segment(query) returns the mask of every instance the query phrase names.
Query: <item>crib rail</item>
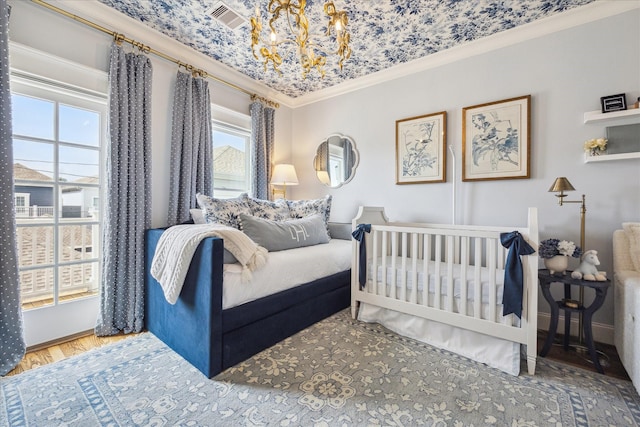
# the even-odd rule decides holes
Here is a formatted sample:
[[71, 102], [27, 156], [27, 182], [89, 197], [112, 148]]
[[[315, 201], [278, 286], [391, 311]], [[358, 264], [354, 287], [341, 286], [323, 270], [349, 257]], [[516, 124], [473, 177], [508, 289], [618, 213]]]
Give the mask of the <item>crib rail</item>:
[[[519, 231], [531, 246], [537, 248], [537, 224], [535, 208], [530, 209], [528, 227], [489, 227], [390, 223], [380, 207], [363, 212], [362, 208], [353, 225], [360, 223], [371, 223], [371, 232], [366, 237], [366, 266], [359, 263], [359, 244], [354, 241], [352, 305], [354, 317], [359, 302], [363, 302], [524, 344], [533, 349], [526, 354], [535, 367], [535, 336], [537, 332], [537, 255], [522, 258], [524, 276], [523, 293], [523, 311], [521, 320], [512, 315], [502, 316], [502, 296], [505, 266], [508, 252], [500, 243], [500, 233]], [[357, 273], [362, 268], [366, 269], [366, 282], [362, 289], [357, 281]]]
[[[497, 286], [503, 279], [497, 276], [504, 268], [507, 253], [500, 243], [498, 231], [478, 231], [454, 229], [418, 228], [396, 226], [372, 225], [370, 237], [371, 247], [368, 251], [367, 261], [368, 281], [364, 291], [370, 294], [384, 296], [392, 299], [431, 307], [449, 312], [469, 313], [478, 320], [483, 318], [481, 303], [485, 303], [489, 310], [488, 319], [499, 319], [496, 312], [497, 298]], [[471, 297], [487, 294], [488, 301]], [[473, 305], [473, 310], [468, 310], [467, 305], [470, 301]], [[433, 283], [427, 286], [427, 279], [433, 277]], [[453, 307], [457, 299], [458, 307]], [[422, 287], [415, 285], [422, 282]]]

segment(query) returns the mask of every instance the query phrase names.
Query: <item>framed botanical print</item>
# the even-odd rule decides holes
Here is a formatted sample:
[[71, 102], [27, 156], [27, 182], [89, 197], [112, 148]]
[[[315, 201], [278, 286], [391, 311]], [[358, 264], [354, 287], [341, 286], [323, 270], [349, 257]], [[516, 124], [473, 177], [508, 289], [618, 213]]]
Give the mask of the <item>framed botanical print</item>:
[[463, 143], [463, 160], [462, 181], [471, 181], [510, 179], [525, 179], [530, 177], [530, 95], [463, 108], [463, 127], [462, 131]]
[[446, 111], [399, 120], [396, 121], [396, 184], [436, 183], [446, 181]]

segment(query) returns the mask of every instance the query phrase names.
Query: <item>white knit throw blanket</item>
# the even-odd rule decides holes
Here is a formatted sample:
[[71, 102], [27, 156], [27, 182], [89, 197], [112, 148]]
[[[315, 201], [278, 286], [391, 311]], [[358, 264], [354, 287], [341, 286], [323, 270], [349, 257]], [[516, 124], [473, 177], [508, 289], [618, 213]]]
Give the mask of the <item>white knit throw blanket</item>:
[[252, 271], [266, 264], [267, 250], [258, 245], [241, 231], [231, 227], [217, 224], [190, 225], [178, 225], [168, 228], [160, 237], [151, 266], [151, 275], [158, 281], [162, 288], [166, 299], [171, 304], [175, 304], [180, 293], [193, 256], [201, 240], [207, 237], [218, 237], [224, 239], [224, 246], [238, 261], [243, 268], [242, 276], [243, 282], [250, 280]]

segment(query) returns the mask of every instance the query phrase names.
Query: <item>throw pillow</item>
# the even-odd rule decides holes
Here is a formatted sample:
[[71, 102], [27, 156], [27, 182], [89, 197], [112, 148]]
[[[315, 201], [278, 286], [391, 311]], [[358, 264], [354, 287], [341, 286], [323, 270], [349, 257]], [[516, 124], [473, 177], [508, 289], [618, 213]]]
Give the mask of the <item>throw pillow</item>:
[[206, 222], [205, 218], [204, 217], [204, 213], [203, 209], [190, 209], [190, 213], [193, 220], [194, 224], [205, 224]]
[[271, 252], [325, 243], [329, 243], [329, 238], [324, 221], [321, 215], [316, 214], [300, 219], [292, 219], [285, 221], [274, 221], [255, 217], [250, 215], [240, 214], [240, 220], [242, 227], [242, 231], [256, 243]]
[[248, 196], [245, 192], [237, 198], [225, 199], [218, 199], [201, 194], [197, 194], [197, 201], [200, 208], [204, 210], [204, 218], [207, 223], [217, 223], [240, 229], [239, 214], [251, 214], [248, 202]]
[[289, 207], [291, 218], [303, 218], [316, 213], [321, 215], [328, 230], [328, 224], [330, 216], [332, 197], [330, 194], [321, 199], [305, 200], [286, 200]]
[[634, 222], [622, 223], [623, 229], [624, 230], [630, 243], [630, 253], [632, 262], [635, 270], [640, 272], [640, 223]]
[[286, 200], [280, 199], [274, 201], [252, 198], [250, 196], [248, 200], [252, 215], [259, 218], [267, 219], [277, 221], [283, 221], [291, 218], [289, 208]]

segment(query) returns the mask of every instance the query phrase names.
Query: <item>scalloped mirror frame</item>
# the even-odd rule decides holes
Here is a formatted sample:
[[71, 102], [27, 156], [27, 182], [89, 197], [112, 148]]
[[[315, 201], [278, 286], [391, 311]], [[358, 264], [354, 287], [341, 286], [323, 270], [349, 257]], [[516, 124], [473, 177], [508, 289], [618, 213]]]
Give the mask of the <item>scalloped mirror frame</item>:
[[[320, 183], [330, 188], [338, 188], [346, 184], [352, 180], [359, 162], [359, 154], [356, 148], [355, 142], [351, 137], [337, 133], [329, 135], [326, 139], [321, 142], [316, 150], [316, 153], [313, 159], [313, 166], [316, 173], [316, 177]], [[345, 144], [350, 145], [351, 157], [351, 163], [350, 172], [348, 177], [343, 177], [338, 181], [335, 176], [333, 185], [332, 182], [329, 165], [325, 166], [324, 170], [321, 164], [321, 157], [324, 157], [323, 152], [325, 152], [328, 159], [331, 159], [331, 150], [333, 154], [334, 165], [336, 162], [339, 169], [344, 170], [344, 164], [341, 168], [339, 162], [341, 161], [344, 163], [344, 156], [340, 157], [338, 149], [344, 151]]]

